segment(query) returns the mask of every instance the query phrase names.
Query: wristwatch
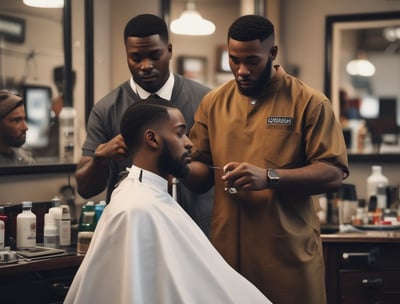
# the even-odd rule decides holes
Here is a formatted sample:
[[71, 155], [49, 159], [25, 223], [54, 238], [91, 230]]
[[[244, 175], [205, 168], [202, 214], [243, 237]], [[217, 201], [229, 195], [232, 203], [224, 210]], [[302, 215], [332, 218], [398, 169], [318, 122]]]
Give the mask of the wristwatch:
[[267, 187], [270, 188], [274, 188], [279, 184], [280, 178], [277, 172], [273, 169], [267, 169], [267, 183], [268, 181]]

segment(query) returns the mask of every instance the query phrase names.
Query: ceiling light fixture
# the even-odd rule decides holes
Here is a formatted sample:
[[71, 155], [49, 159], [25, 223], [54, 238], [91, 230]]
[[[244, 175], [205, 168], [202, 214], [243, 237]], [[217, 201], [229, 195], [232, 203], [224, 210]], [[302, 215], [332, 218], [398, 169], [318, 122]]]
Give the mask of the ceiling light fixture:
[[28, 6], [42, 8], [63, 8], [64, 6], [64, 0], [23, 0], [23, 3]]
[[369, 60], [365, 59], [354, 59], [356, 60], [351, 60], [346, 66], [346, 70], [350, 75], [355, 76], [359, 76], [370, 77], [374, 75], [375, 73], [375, 67]]
[[213, 34], [215, 30], [215, 26], [212, 22], [202, 18], [200, 14], [196, 11], [194, 2], [189, 1], [187, 4], [186, 10], [181, 14], [179, 18], [172, 21], [170, 27], [172, 32], [176, 34], [183, 35], [192, 35], [196, 36], [209, 35]]
[[395, 42], [396, 40], [400, 40], [400, 26], [398, 27], [388, 27], [383, 30], [383, 34], [386, 40], [390, 42]]
[[362, 51], [358, 51], [357, 54], [356, 58], [348, 62], [346, 66], [346, 70], [349, 75], [356, 76], [370, 77], [374, 75], [376, 70], [374, 65], [369, 61], [366, 53]]

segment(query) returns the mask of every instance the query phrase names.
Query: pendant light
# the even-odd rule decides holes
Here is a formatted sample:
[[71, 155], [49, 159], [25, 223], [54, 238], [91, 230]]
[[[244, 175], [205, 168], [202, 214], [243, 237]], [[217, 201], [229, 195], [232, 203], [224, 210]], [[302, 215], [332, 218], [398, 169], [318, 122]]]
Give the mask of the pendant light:
[[171, 31], [176, 34], [183, 35], [191, 35], [196, 36], [209, 35], [213, 34], [215, 30], [215, 26], [212, 22], [202, 18], [198, 11], [196, 11], [194, 2], [189, 1], [187, 4], [186, 10], [181, 14], [179, 18], [172, 21], [170, 27]]
[[42, 8], [63, 8], [64, 6], [64, 0], [23, 0], [23, 3], [28, 6]]
[[352, 76], [357, 76], [370, 77], [374, 75], [375, 73], [375, 66], [369, 61], [365, 52], [360, 51], [357, 55], [357, 58], [352, 60], [347, 63], [346, 68], [347, 73]]

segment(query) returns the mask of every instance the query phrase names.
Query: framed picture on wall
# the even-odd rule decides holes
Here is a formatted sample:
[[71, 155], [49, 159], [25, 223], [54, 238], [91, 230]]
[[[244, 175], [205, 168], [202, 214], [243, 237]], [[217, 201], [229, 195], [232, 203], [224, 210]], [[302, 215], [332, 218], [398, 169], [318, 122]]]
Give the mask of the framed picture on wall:
[[229, 73], [231, 72], [229, 64], [229, 58], [228, 49], [226, 45], [222, 45], [217, 47], [217, 58], [216, 62], [217, 66], [216, 67], [216, 71], [220, 73]]
[[24, 43], [25, 39], [25, 20], [17, 17], [4, 15], [0, 15], [0, 37], [4, 39], [6, 41], [17, 43]]
[[177, 72], [182, 75], [196, 81], [203, 83], [207, 83], [207, 69], [206, 71], [207, 64], [207, 60], [205, 57], [183, 56], [179, 56], [177, 59]]

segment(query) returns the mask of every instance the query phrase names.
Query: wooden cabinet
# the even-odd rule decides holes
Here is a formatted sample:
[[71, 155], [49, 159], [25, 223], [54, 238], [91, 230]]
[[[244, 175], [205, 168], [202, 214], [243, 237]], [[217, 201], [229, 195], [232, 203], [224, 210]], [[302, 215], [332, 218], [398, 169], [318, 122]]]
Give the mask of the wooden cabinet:
[[65, 297], [67, 291], [66, 287], [70, 286], [74, 276], [84, 256], [70, 255], [66, 256], [57, 257], [27, 262], [20, 262], [17, 264], [12, 264], [0, 266], [0, 303], [11, 304], [31, 304], [62, 303]]
[[391, 232], [385, 233], [373, 232], [375, 233], [355, 234], [350, 234], [322, 235], [324, 250], [324, 254], [326, 269], [326, 284], [329, 304], [346, 303], [356, 304], [381, 303], [389, 304], [393, 303], [400, 304], [400, 234]]
[[[372, 233], [326, 234], [322, 235], [326, 272], [326, 281], [328, 300], [328, 304], [367, 304], [371, 303], [378, 304], [400, 304], [400, 233], [387, 232], [389, 233]], [[40, 260], [0, 266], [0, 303], [15, 304], [31, 304], [62, 303], [66, 294], [66, 288], [70, 285], [83, 257], [74, 254]]]

